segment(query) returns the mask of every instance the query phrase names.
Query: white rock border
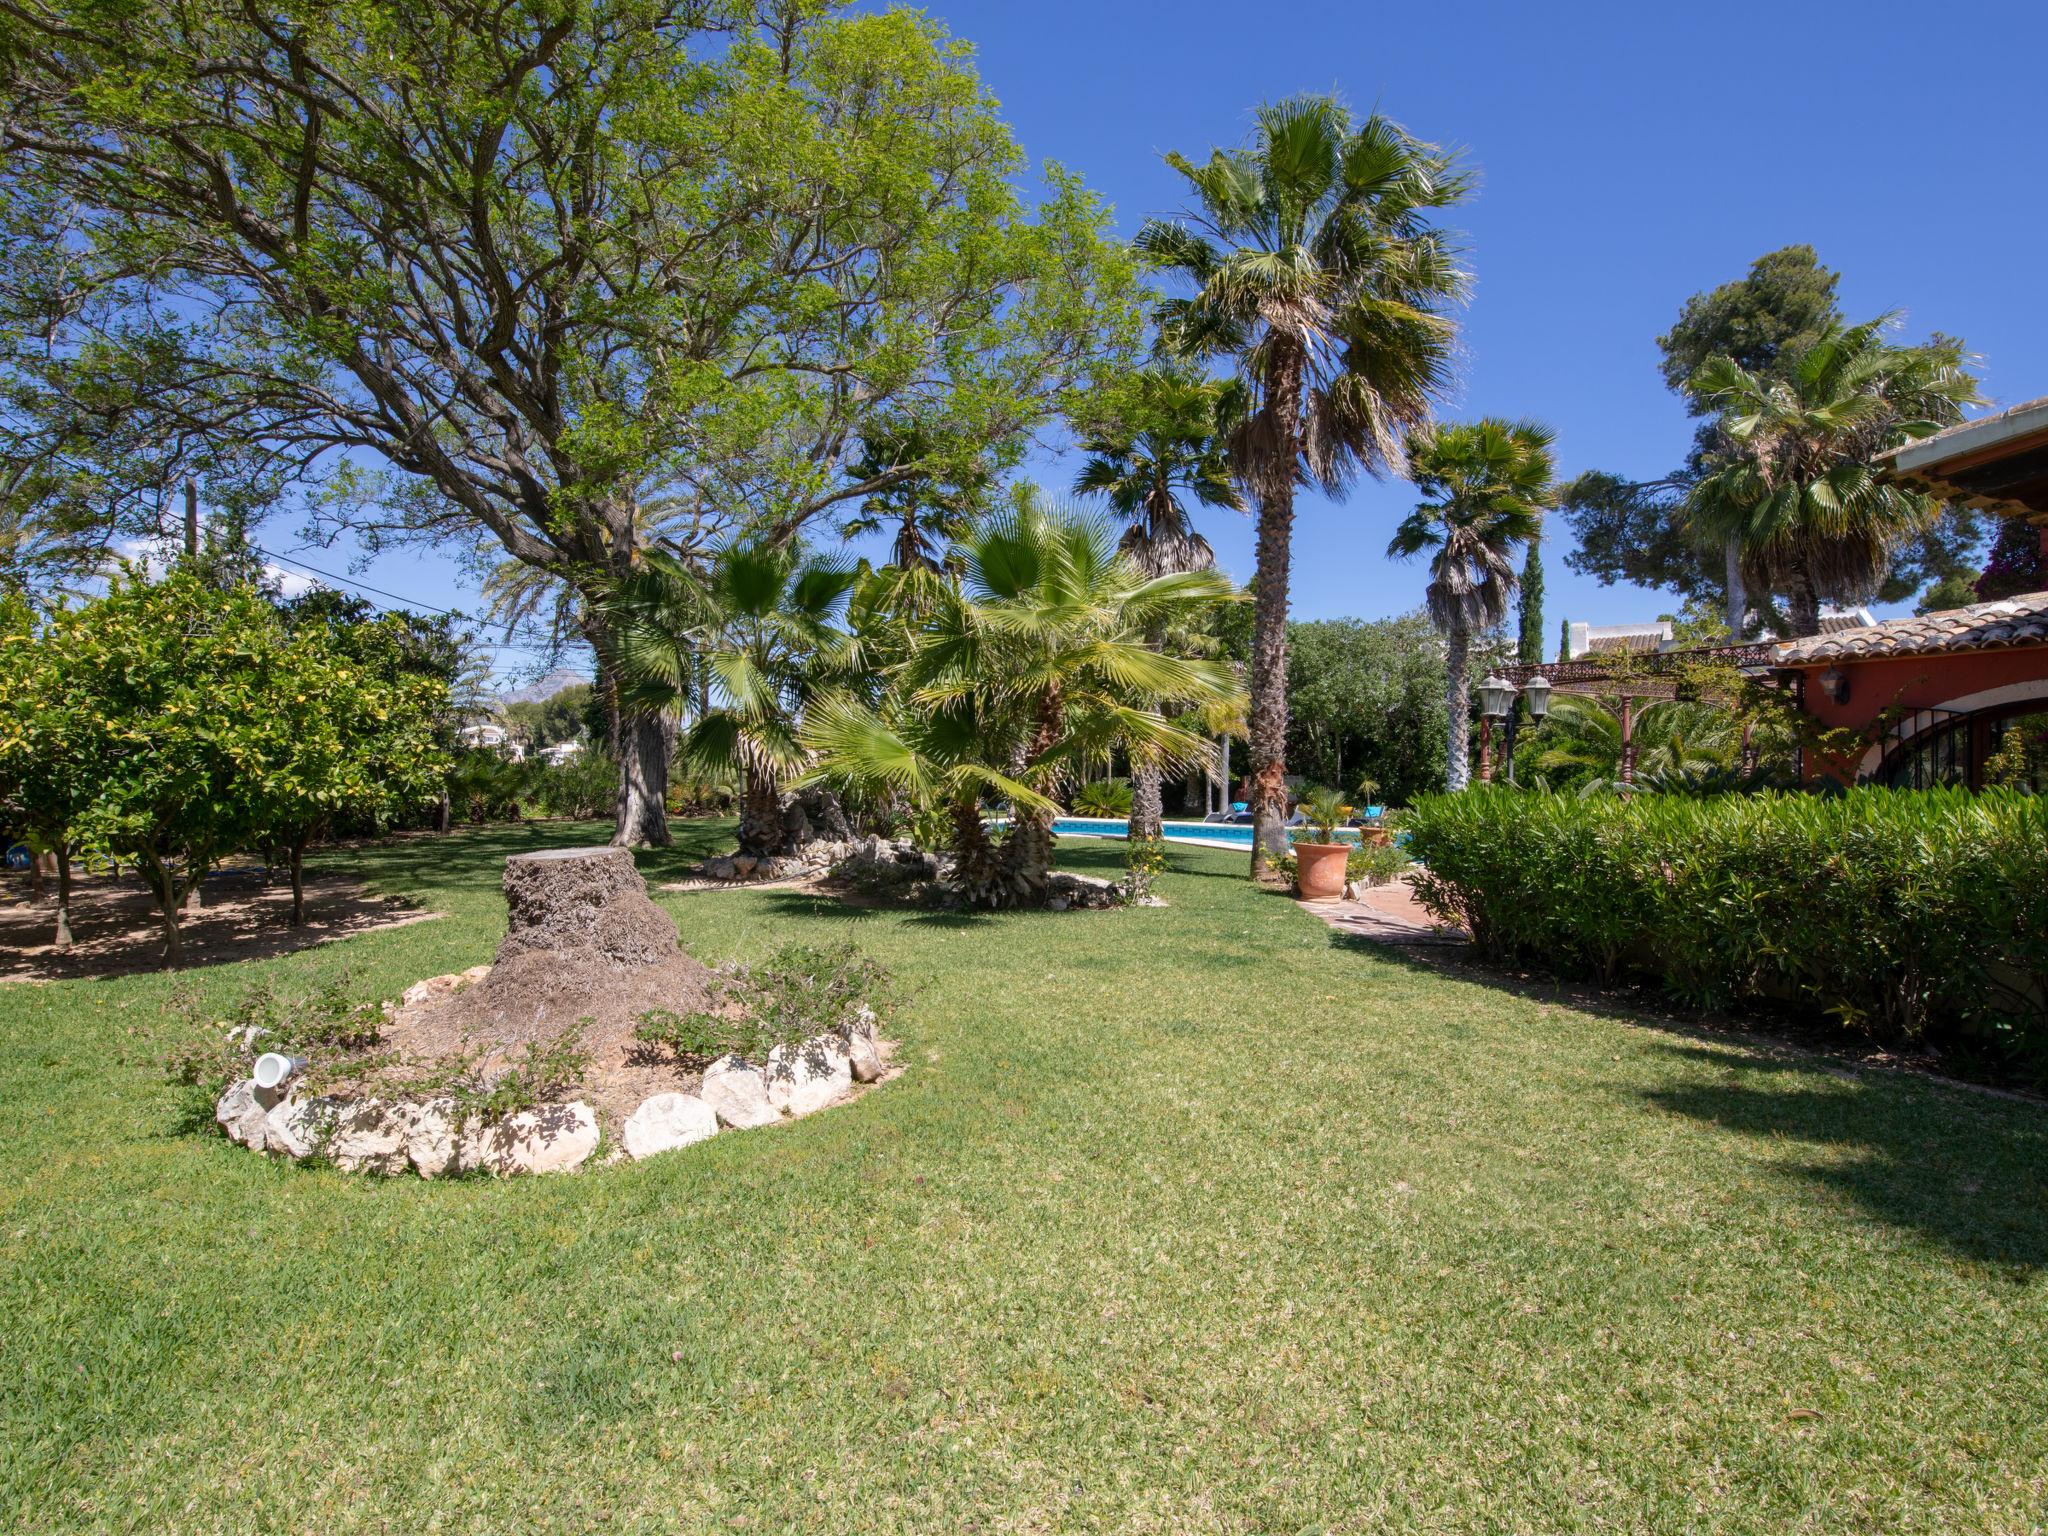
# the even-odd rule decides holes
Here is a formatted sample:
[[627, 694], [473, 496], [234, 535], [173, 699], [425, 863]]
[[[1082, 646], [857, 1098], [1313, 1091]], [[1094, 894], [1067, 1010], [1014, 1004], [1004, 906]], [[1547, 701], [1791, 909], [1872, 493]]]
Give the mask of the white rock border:
[[[324, 1160], [341, 1171], [394, 1177], [410, 1172], [427, 1179], [471, 1172], [508, 1176], [572, 1171], [597, 1153], [602, 1136], [594, 1109], [582, 1100], [540, 1105], [489, 1124], [459, 1115], [453, 1098], [351, 1100], [260, 1088], [251, 1077], [231, 1084], [217, 1102], [214, 1116], [229, 1140], [252, 1150], [295, 1161]], [[771, 1051], [764, 1066], [730, 1055], [708, 1067], [696, 1095], [667, 1090], [644, 1100], [626, 1120], [613, 1160], [639, 1161], [703, 1141], [725, 1130], [754, 1129], [796, 1119], [850, 1100], [857, 1087], [885, 1080], [893, 1047], [878, 1037], [876, 1015], [864, 1006], [848, 1033], [827, 1032]], [[472, 985], [490, 969], [482, 966], [416, 983], [403, 994], [402, 1008]]]

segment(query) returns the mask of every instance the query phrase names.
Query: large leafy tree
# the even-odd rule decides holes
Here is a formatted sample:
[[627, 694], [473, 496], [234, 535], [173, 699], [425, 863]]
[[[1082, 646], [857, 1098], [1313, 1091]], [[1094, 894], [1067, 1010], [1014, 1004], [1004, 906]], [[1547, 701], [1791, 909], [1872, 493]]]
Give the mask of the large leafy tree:
[[[1040, 900], [1051, 865], [1055, 795], [1075, 781], [1084, 766], [1118, 749], [1137, 761], [1192, 766], [1209, 750], [1204, 736], [1173, 721], [1175, 713], [1230, 701], [1237, 686], [1227, 666], [1155, 651], [1145, 637], [1198, 619], [1203, 611], [1235, 596], [1229, 582], [1215, 571], [1172, 572], [1148, 578], [1119, 553], [1109, 525], [1026, 498], [978, 525], [957, 550], [964, 575], [919, 620], [885, 697], [871, 703], [845, 692], [819, 700], [805, 715], [803, 738], [819, 778], [943, 811], [952, 829], [956, 881], [974, 904], [1001, 906]], [[1011, 823], [999, 841], [986, 824], [986, 801], [1006, 800]]]
[[[1560, 504], [1578, 545], [1566, 558], [1571, 568], [1609, 583], [1620, 581], [1676, 592], [1692, 603], [1723, 609], [1729, 634], [1747, 634], [1759, 618], [1782, 626], [1782, 616], [1768, 612], [1769, 594], [1749, 592], [1735, 542], [1705, 537], [1688, 515], [1691, 488], [1728, 461], [1729, 446], [1720, 434], [1717, 408], [1695, 377], [1710, 358], [1725, 357], [1759, 376], [1780, 376], [1787, 360], [1844, 320], [1835, 297], [1840, 275], [1820, 262], [1812, 248], [1802, 243], [1758, 256], [1743, 277], [1690, 296], [1669, 330], [1657, 338], [1662, 378], [1698, 422], [1685, 462], [1658, 479], [1638, 480], [1594, 469], [1564, 486]], [[1888, 600], [1902, 599], [1924, 583], [1965, 573], [1981, 537], [1979, 518], [1967, 508], [1949, 508], [1892, 555], [1892, 567], [1878, 594]]]
[[1517, 583], [1513, 552], [1540, 539], [1543, 512], [1555, 499], [1551, 430], [1534, 422], [1492, 419], [1444, 425], [1412, 437], [1408, 447], [1409, 475], [1426, 498], [1400, 525], [1388, 547], [1389, 555], [1406, 559], [1428, 551], [1431, 559], [1425, 610], [1446, 641], [1447, 756], [1445, 782], [1451, 792], [1465, 788], [1469, 772], [1470, 657], [1473, 638], [1506, 622]]
[[1694, 486], [1689, 499], [1689, 517], [1702, 536], [1735, 549], [1744, 579], [1759, 590], [1782, 596], [1793, 635], [1816, 634], [1822, 600], [1859, 601], [1874, 595], [1891, 569], [1894, 555], [1933, 523], [1939, 508], [1930, 498], [1880, 479], [1873, 462], [1884, 451], [1961, 419], [1963, 406], [1980, 398], [1955, 342], [1898, 347], [1885, 339], [1892, 316], [1853, 326], [1830, 326], [1767, 374], [1726, 358], [1711, 358], [1693, 375], [1694, 387], [1718, 409], [1717, 430], [1726, 447], [1724, 460]]
[[[1101, 496], [1125, 524], [1118, 548], [1136, 568], [1148, 576], [1211, 569], [1214, 550], [1194, 526], [1190, 504], [1242, 510], [1242, 497], [1232, 478], [1223, 436], [1239, 393], [1229, 385], [1164, 370], [1145, 370], [1105, 394], [1081, 443], [1088, 456], [1076, 478], [1076, 492]], [[1159, 836], [1163, 821], [1163, 769], [1155, 762], [1134, 764], [1129, 830], [1134, 837]], [[1166, 639], [1162, 629], [1146, 637], [1156, 650]]]
[[1445, 757], [1445, 664], [1443, 648], [1427, 616], [1418, 612], [1389, 619], [1298, 622], [1290, 626], [1288, 762], [1310, 781], [1350, 790], [1369, 777], [1384, 797], [1399, 804], [1443, 784]]
[[1449, 380], [1455, 327], [1448, 313], [1466, 284], [1436, 214], [1464, 197], [1469, 183], [1450, 153], [1415, 139], [1378, 113], [1359, 121], [1331, 97], [1304, 97], [1260, 108], [1251, 143], [1196, 164], [1175, 153], [1167, 159], [1193, 192], [1194, 204], [1181, 219], [1148, 221], [1136, 240], [1142, 254], [1192, 288], [1160, 311], [1162, 341], [1185, 356], [1229, 361], [1247, 392], [1247, 414], [1229, 439], [1233, 466], [1255, 501], [1257, 519], [1256, 618], [1250, 677], [1250, 746], [1256, 827], [1251, 867], [1261, 873], [1284, 848], [1287, 619], [1295, 490], [1305, 484], [1340, 497], [1360, 471], [1379, 475], [1400, 464], [1402, 437], [1425, 421], [1430, 402]]
[[[13, 318], [2, 363], [44, 416], [96, 402], [141, 441], [242, 442], [276, 473], [319, 482], [319, 523], [347, 522], [366, 543], [426, 539], [488, 545], [592, 598], [628, 575], [643, 550], [638, 509], [656, 500], [699, 512], [720, 539], [742, 523], [788, 530], [837, 505], [961, 463], [1030, 431], [1111, 343], [1134, 332], [1129, 264], [1104, 234], [1103, 210], [1057, 167], [1035, 215], [1020, 203], [1016, 145], [956, 46], [914, 13], [846, 14], [832, 2], [761, 6], [736, 0], [537, 0], [119, 6], [89, 0], [32, 0], [0, 10], [0, 197], [34, 214], [9, 224], [6, 261], [32, 267], [41, 313]], [[618, 840], [662, 842], [667, 723], [650, 717], [621, 728]], [[930, 429], [930, 456], [856, 480], [845, 473], [850, 443], [878, 411]], [[576, 615], [602, 662], [612, 647], [595, 601]]]

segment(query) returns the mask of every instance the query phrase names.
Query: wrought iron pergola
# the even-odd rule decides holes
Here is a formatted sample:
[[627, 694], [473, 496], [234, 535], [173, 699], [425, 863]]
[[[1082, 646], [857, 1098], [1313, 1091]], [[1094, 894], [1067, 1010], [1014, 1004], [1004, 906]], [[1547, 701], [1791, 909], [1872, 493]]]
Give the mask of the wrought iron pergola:
[[[1549, 664], [1518, 664], [1497, 668], [1494, 676], [1518, 693], [1537, 680], [1548, 684], [1548, 691], [1614, 700], [1621, 731], [1620, 779], [1625, 784], [1633, 783], [1635, 763], [1633, 734], [1636, 704], [1684, 698], [1701, 698], [1732, 702], [1744, 684], [1774, 675], [1776, 643], [1764, 642], [1655, 652], [1600, 654]], [[1493, 773], [1491, 750], [1491, 715], [1482, 712], [1480, 778], [1489, 782]], [[1752, 721], [1742, 721], [1742, 760], [1745, 773], [1756, 767], [1751, 742]]]

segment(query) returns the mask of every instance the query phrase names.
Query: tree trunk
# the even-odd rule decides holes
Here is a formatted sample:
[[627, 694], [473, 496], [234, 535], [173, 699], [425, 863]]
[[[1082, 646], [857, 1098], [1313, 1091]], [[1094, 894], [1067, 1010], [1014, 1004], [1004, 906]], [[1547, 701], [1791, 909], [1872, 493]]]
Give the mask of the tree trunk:
[[783, 833], [779, 784], [773, 774], [750, 770], [745, 774], [738, 840], [739, 852], [757, 857], [771, 856], [782, 852]]
[[615, 812], [614, 846], [668, 846], [672, 843], [665, 812], [670, 742], [667, 722], [659, 713], [651, 713], [619, 720], [617, 738], [619, 784]]
[[1291, 347], [1275, 360], [1264, 409], [1271, 416], [1266, 434], [1271, 461], [1259, 466], [1254, 629], [1249, 684], [1249, 746], [1254, 834], [1249, 871], [1255, 879], [1270, 872], [1286, 848], [1285, 742], [1287, 726], [1287, 642], [1294, 482], [1296, 470], [1302, 360]]
[[1163, 823], [1163, 771], [1157, 765], [1138, 765], [1133, 773], [1132, 809], [1128, 825], [1128, 836], [1132, 838], [1157, 837], [1161, 835]]
[[55, 945], [58, 954], [68, 953], [74, 944], [70, 923], [71, 889], [72, 885], [70, 848], [67, 839], [60, 837], [55, 844], [55, 855], [57, 867], [57, 901]]
[[1724, 545], [1726, 595], [1726, 618], [1732, 643], [1742, 643], [1746, 634], [1747, 594], [1741, 565], [1739, 541], [1731, 537]]
[[137, 862], [156, 897], [164, 932], [165, 946], [163, 960], [166, 967], [176, 965], [181, 957], [181, 938], [179, 926], [179, 893], [176, 880], [165, 861], [153, 849], [142, 849], [137, 851]]
[[39, 903], [45, 892], [45, 885], [43, 864], [44, 854], [42, 850], [30, 846], [30, 861], [29, 865], [30, 879], [30, 901]]
[[303, 927], [305, 920], [303, 881], [303, 838], [292, 842], [289, 848], [288, 859], [292, 893], [292, 900], [289, 927]]
[[1793, 638], [1815, 637], [1820, 631], [1819, 617], [1820, 597], [1812, 581], [1802, 573], [1797, 573], [1794, 578], [1786, 595], [1788, 619]]
[[1469, 637], [1461, 630], [1453, 630], [1447, 639], [1447, 685], [1446, 696], [1448, 715], [1446, 787], [1451, 793], [1466, 789], [1469, 779]]
[[448, 789], [444, 786], [437, 799], [434, 817], [434, 829], [438, 834], [447, 835], [452, 829], [452, 800]]
[[1212, 771], [1215, 794], [1214, 812], [1227, 813], [1230, 807], [1231, 767], [1230, 740], [1228, 733], [1219, 733], [1216, 740], [1216, 751]]

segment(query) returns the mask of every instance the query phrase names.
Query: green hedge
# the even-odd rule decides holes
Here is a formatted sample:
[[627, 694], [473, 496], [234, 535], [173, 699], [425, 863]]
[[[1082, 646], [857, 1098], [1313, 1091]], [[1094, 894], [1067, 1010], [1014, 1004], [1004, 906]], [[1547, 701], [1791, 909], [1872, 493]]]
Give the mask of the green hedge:
[[1915, 1044], [1964, 1058], [1976, 1069], [2048, 1081], [2048, 801], [2008, 792], [1856, 790], [1835, 797], [1771, 794], [1694, 798], [1659, 795], [1584, 798], [1484, 787], [1419, 801], [1409, 823], [1419, 896], [1438, 916], [1463, 922], [1482, 948], [1496, 957], [1609, 982], [1629, 973], [1652, 976], [1680, 1000], [1707, 1008], [1767, 999], [1798, 1004], [1893, 1044]]

